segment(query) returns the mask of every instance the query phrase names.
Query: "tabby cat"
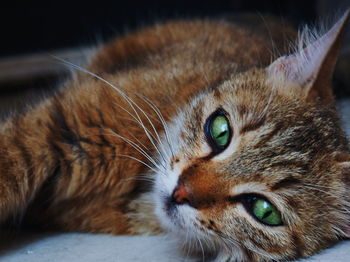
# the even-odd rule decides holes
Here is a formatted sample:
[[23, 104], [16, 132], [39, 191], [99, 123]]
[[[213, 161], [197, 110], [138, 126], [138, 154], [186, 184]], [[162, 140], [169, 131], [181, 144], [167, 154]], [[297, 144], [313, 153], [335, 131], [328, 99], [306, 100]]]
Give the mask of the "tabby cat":
[[348, 12], [327, 32], [320, 37], [306, 29], [299, 37], [299, 43], [292, 54], [273, 59], [289, 51], [285, 40], [296, 37], [294, 31], [271, 18], [254, 23], [250, 19], [184, 20], [155, 25], [127, 35], [100, 48], [92, 57], [85, 69], [66, 62], [77, 71], [56, 93], [22, 113], [13, 115], [1, 124], [0, 185], [0, 218], [3, 223], [19, 216], [23, 218], [23, 223], [62, 230], [119, 234], [158, 234], [168, 232], [181, 243], [184, 251], [202, 256], [208, 261], [282, 261], [310, 256], [350, 235], [350, 152], [349, 143], [339, 124], [331, 88], [331, 79], [344, 29], [349, 16]]

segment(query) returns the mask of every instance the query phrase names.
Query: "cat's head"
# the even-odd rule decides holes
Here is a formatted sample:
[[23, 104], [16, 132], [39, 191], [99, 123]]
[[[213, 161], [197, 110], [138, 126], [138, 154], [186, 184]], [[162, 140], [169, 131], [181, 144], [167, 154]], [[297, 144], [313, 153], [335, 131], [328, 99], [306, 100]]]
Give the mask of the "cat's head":
[[187, 249], [198, 249], [206, 255], [230, 256], [240, 261], [258, 261], [288, 259], [309, 256], [334, 243], [340, 238], [350, 236], [350, 151], [348, 142], [341, 128], [335, 111], [331, 87], [331, 78], [345, 24], [348, 17], [347, 13], [330, 31], [305, 46], [292, 55], [281, 57], [264, 69], [254, 69], [233, 76], [218, 86], [200, 94], [172, 121], [168, 136], [164, 138], [164, 144], [170, 142], [172, 146], [163, 161], [165, 171], [157, 174], [155, 186], [156, 211], [163, 226], [181, 240]]

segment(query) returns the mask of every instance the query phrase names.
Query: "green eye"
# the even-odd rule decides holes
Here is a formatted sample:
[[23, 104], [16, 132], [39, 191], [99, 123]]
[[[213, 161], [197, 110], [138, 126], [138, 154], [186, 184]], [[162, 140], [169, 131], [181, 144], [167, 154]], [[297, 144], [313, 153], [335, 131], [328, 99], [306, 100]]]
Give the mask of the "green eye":
[[211, 126], [211, 135], [216, 144], [221, 147], [225, 146], [228, 142], [229, 136], [229, 125], [226, 117], [222, 115], [219, 115], [214, 118], [214, 119]]
[[211, 145], [215, 151], [221, 151], [228, 146], [231, 136], [231, 132], [229, 122], [227, 118], [224, 113], [220, 110], [216, 112], [207, 120], [206, 127], [205, 129], [207, 137]]
[[251, 208], [251, 210], [254, 216], [260, 221], [268, 225], [275, 226], [281, 225], [282, 221], [281, 216], [279, 212], [271, 203], [266, 200], [262, 198], [255, 197], [252, 201]]

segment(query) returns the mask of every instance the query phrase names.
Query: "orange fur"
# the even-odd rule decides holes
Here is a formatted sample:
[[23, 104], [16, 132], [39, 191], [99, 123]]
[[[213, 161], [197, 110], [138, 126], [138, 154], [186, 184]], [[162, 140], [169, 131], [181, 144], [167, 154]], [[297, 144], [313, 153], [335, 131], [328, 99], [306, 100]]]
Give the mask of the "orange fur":
[[[318, 91], [318, 82], [307, 90], [302, 86], [276, 74], [285, 68], [283, 63], [266, 69], [274, 58], [269, 51], [275, 49], [279, 56], [287, 50], [283, 35], [296, 36], [293, 31], [280, 25], [272, 19], [267, 21], [268, 30], [259, 22], [252, 25], [250, 17], [249, 22], [239, 19], [235, 22], [222, 21], [183, 21], [171, 22], [143, 29], [107, 44], [97, 51], [87, 69], [96, 75], [78, 71], [56, 94], [22, 114], [10, 118], [1, 125], [0, 184], [0, 217], [3, 222], [13, 214], [24, 213], [26, 222], [65, 230], [122, 234], [157, 234], [178, 224], [180, 238], [188, 230], [185, 216], [175, 222], [168, 218], [162, 221], [162, 216], [166, 216], [166, 199], [171, 197], [172, 192], [163, 192], [159, 187], [167, 178], [172, 184], [175, 180], [168, 174], [176, 174], [182, 184], [182, 193], [191, 205], [182, 203], [181, 207], [195, 215], [193, 230], [200, 240], [210, 236], [207, 255], [217, 255], [217, 261], [228, 258], [252, 261], [282, 260], [309, 256], [334, 243], [347, 232], [346, 215], [342, 210], [348, 208], [348, 169], [349, 144], [339, 125], [331, 99], [320, 100], [321, 93], [330, 95], [330, 83], [322, 82], [322, 89], [327, 88], [328, 92]], [[251, 218], [240, 204], [232, 201], [234, 197], [246, 193], [266, 194], [283, 214], [285, 227], [267, 228]], [[233, 132], [232, 144], [221, 154], [213, 157], [202, 131], [207, 116], [221, 106], [229, 113]], [[157, 152], [162, 145], [167, 143], [162, 122], [152, 105], [158, 108], [172, 130], [169, 135], [173, 142], [178, 141], [175, 152]], [[141, 108], [133, 108], [113, 86], [125, 92]], [[154, 147], [151, 136], [157, 138], [153, 128], [161, 134], [161, 142]], [[294, 186], [301, 181], [315, 186]], [[152, 191], [158, 202], [157, 211], [151, 195]], [[152, 160], [165, 166], [158, 168], [153, 166]], [[335, 60], [337, 44], [330, 56]], [[149, 154], [153, 159], [147, 159], [143, 153]], [[145, 128], [152, 134], [145, 133]]]

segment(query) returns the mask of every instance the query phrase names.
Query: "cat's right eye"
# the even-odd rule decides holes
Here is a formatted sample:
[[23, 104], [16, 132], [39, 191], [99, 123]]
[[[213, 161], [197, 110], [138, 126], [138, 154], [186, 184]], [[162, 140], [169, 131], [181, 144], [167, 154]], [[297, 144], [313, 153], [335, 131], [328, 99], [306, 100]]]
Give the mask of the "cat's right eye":
[[213, 149], [213, 151], [217, 153], [222, 151], [227, 147], [230, 142], [231, 138], [231, 130], [229, 121], [224, 111], [220, 109], [219, 109], [210, 116], [206, 122], [204, 130], [209, 143]]

